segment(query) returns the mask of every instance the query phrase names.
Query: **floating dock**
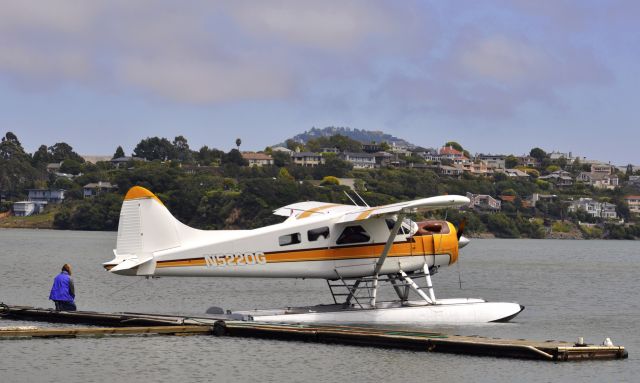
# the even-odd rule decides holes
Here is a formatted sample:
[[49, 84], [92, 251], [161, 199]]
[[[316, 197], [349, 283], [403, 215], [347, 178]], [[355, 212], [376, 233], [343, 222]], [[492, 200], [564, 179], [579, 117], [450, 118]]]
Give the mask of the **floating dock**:
[[23, 306], [0, 305], [0, 317], [9, 319], [59, 323], [79, 324], [111, 327], [66, 327], [60, 328], [23, 326], [19, 327], [0, 327], [0, 339], [52, 337], [158, 335], [205, 335], [262, 338], [360, 346], [403, 349], [418, 351], [555, 361], [621, 359], [629, 357], [623, 346], [578, 345], [573, 343], [560, 341], [535, 341], [520, 339], [516, 340], [489, 338], [478, 336], [464, 336], [418, 331], [406, 331], [365, 327], [277, 324], [242, 321], [225, 314], [193, 317], [139, 313], [106, 313], [83, 311], [69, 312]]

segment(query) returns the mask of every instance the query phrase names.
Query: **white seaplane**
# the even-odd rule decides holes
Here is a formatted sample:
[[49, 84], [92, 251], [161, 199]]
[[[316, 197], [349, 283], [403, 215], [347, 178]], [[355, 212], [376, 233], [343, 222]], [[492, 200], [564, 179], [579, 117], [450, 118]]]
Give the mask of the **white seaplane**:
[[[525, 308], [517, 303], [493, 302], [472, 298], [436, 299], [430, 276], [442, 267], [454, 264], [458, 258], [458, 250], [470, 241], [462, 235], [463, 227], [457, 228], [449, 222], [431, 220], [417, 223], [407, 219], [407, 215], [415, 212], [458, 207], [470, 203], [467, 197], [452, 195], [438, 196], [376, 207], [349, 205], [320, 202], [300, 202], [277, 209], [273, 214], [289, 217], [281, 223], [251, 230], [224, 230], [208, 231], [191, 228], [179, 222], [153, 193], [136, 185], [126, 195], [121, 209], [114, 260], [104, 263], [104, 267], [112, 273], [133, 276], [297, 278], [326, 279], [335, 304], [232, 312], [244, 319], [265, 322], [300, 323], [382, 323], [459, 324], [509, 321]], [[377, 291], [382, 282], [392, 286], [399, 299], [391, 301], [377, 301]], [[417, 294], [418, 300], [408, 300], [411, 291]], [[423, 280], [424, 287], [419, 286], [416, 280]]]

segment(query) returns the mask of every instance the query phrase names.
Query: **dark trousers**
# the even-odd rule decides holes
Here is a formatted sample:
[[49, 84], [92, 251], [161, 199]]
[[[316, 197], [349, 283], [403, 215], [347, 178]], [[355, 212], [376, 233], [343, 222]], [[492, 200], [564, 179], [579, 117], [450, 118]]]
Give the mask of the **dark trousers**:
[[77, 309], [75, 304], [72, 300], [71, 302], [67, 301], [56, 301], [58, 300], [54, 301], [56, 311], [76, 311]]

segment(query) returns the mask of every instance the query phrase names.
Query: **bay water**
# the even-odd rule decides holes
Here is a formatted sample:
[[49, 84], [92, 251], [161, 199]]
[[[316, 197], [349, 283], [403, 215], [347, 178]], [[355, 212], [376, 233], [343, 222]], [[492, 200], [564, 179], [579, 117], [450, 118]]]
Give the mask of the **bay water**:
[[[0, 342], [0, 382], [184, 382], [209, 381], [232, 382], [358, 382], [381, 381], [424, 382], [514, 382], [640, 382], [640, 241], [509, 240], [475, 239], [462, 251], [459, 264], [441, 270], [434, 278], [437, 298], [471, 297], [497, 301], [519, 302], [527, 308], [511, 322], [466, 326], [434, 326], [415, 324], [405, 327], [456, 334], [543, 340], [552, 339], [575, 341], [581, 336], [589, 343], [600, 344], [606, 336], [628, 349], [628, 360], [559, 363], [466, 356], [284, 341], [199, 336], [189, 337], [134, 337], [4, 340]], [[0, 229], [0, 301], [8, 304], [54, 307], [47, 298], [53, 278], [64, 263], [72, 263], [79, 310], [147, 312], [201, 316], [210, 305], [232, 310], [281, 307], [332, 302], [326, 284], [317, 280], [207, 278], [173, 278], [147, 279], [113, 275], [103, 270], [101, 263], [111, 259], [116, 240], [115, 233], [8, 229]], [[49, 324], [0, 319], [0, 326], [30, 325], [61, 326]], [[393, 297], [388, 290], [382, 296]]]

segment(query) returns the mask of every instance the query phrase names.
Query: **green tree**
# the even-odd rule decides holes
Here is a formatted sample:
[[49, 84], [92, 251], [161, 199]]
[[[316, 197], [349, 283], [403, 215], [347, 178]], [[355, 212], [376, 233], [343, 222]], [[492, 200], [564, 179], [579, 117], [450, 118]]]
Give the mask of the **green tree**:
[[83, 163], [86, 161], [80, 155], [76, 153], [70, 145], [64, 142], [60, 142], [53, 145], [48, 148], [51, 158], [53, 162], [61, 162], [68, 159], [73, 160], [79, 163]]
[[216, 149], [211, 149], [205, 145], [199, 149], [199, 151], [195, 153], [195, 158], [198, 163], [202, 165], [210, 165], [214, 163], [219, 163], [224, 155], [223, 151]]
[[223, 160], [223, 164], [234, 164], [238, 166], [248, 166], [248, 162], [244, 159], [238, 149], [232, 149], [224, 156]]
[[41, 145], [35, 153], [33, 153], [32, 159], [32, 163], [34, 167], [44, 167], [53, 160], [50, 154], [46, 145]]
[[183, 162], [190, 162], [193, 160], [193, 156], [192, 152], [189, 147], [187, 140], [184, 136], [180, 135], [175, 137], [173, 143], [172, 142], [173, 148], [173, 159]]
[[80, 173], [81, 171], [81, 163], [75, 160], [71, 159], [67, 159], [62, 162], [60, 169], [61, 173], [66, 173], [76, 175]]
[[158, 160], [164, 161], [174, 159], [174, 155], [175, 149], [171, 142], [169, 142], [166, 138], [152, 137], [147, 137], [139, 142], [134, 149], [133, 154], [136, 157], [143, 158], [149, 161]]
[[547, 156], [547, 153], [542, 149], [538, 147], [532, 148], [529, 155], [534, 158], [539, 162], [542, 162], [544, 158], [548, 157]]
[[2, 137], [0, 144], [0, 159], [8, 160], [15, 159], [21, 161], [25, 160], [27, 156], [20, 142], [15, 134], [11, 132], [7, 132], [4, 137]]
[[340, 185], [339, 179], [333, 176], [325, 176], [322, 180], [321, 185], [336, 185], [336, 186]]
[[125, 154], [123, 148], [120, 146], [118, 146], [115, 152], [112, 157], [112, 159], [121, 158], [121, 157], [125, 157]]
[[510, 155], [505, 158], [505, 167], [509, 169], [514, 167], [517, 166], [518, 162], [518, 160], [515, 156], [511, 155]]

